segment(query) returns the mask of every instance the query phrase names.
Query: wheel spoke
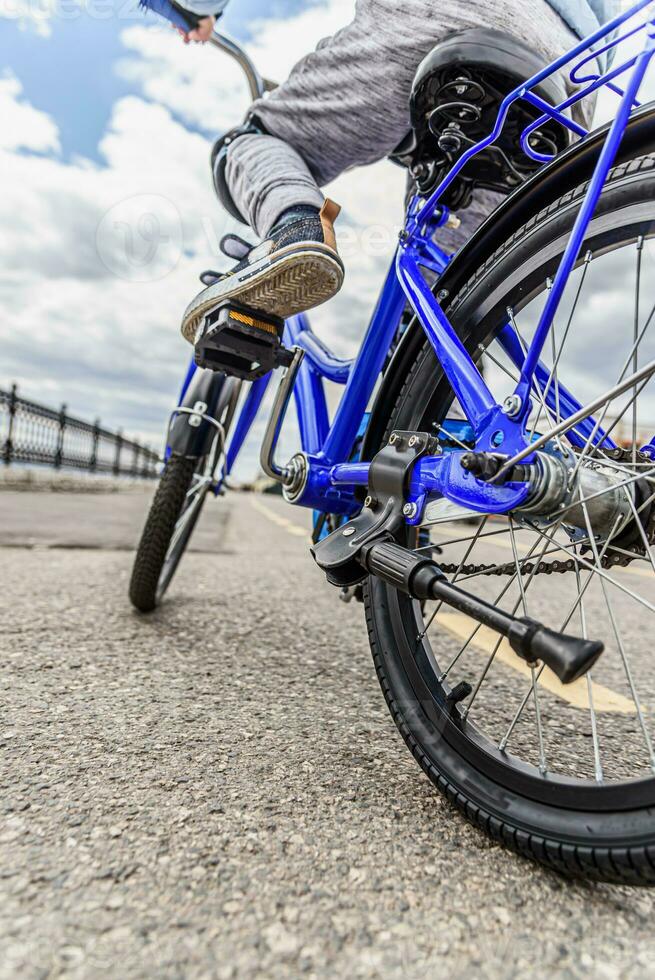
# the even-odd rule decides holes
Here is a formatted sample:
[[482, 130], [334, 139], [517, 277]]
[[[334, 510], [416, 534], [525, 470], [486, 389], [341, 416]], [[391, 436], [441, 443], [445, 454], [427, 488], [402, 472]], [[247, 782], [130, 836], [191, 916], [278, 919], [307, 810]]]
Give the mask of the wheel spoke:
[[535, 675], [531, 679], [531, 684], [521, 702], [505, 734], [498, 745], [500, 752], [504, 752], [515, 727], [518, 722], [529, 699], [534, 693], [536, 689], [535, 685], [538, 681], [545, 667], [543, 663]]
[[202, 501], [202, 496], [197, 496], [186, 508], [176, 523], [166, 554], [165, 563], [173, 553], [177, 544], [192, 516], [199, 505], [199, 501]]
[[[636, 709], [640, 726], [644, 737], [651, 767], [655, 772], [655, 758], [650, 735], [646, 727], [638, 695], [635, 687], [632, 673], [612, 603], [609, 596], [603, 577], [601, 577], [601, 587], [615, 638], [623, 665], [630, 690]], [[600, 560], [587, 507], [581, 504], [596, 565], [596, 572], [600, 575]]]
[[516, 374], [511, 371], [504, 365], [491, 353], [489, 349], [482, 344], [477, 345], [482, 353], [486, 356], [502, 371], [514, 382], [518, 383], [520, 379], [518, 374]]
[[505, 462], [494, 478], [489, 482], [498, 482], [511, 468], [533, 452], [547, 444], [551, 439], [572, 428], [580, 421], [585, 419], [600, 407], [622, 394], [643, 379], [648, 380], [655, 372], [655, 361], [650, 361], [635, 374], [631, 374], [619, 384], [608, 390], [572, 415], [540, 436], [535, 441]]
[[[463, 537], [453, 539], [449, 539], [445, 541], [440, 540], [414, 550], [417, 552], [425, 551], [436, 546], [443, 547], [470, 541], [472, 536], [467, 535]], [[509, 532], [509, 527], [494, 531], [488, 531], [477, 535], [478, 539], [486, 538], [499, 535], [507, 535]], [[520, 527], [517, 530], [525, 529]]]
[[[603, 580], [613, 585], [618, 589], [632, 598], [651, 612], [655, 612], [655, 606], [643, 597], [633, 591], [609, 575], [602, 568], [595, 565], [579, 554], [577, 560], [586, 567], [593, 570]], [[529, 525], [534, 529], [536, 533], [543, 537], [547, 536], [535, 525]], [[561, 548], [566, 551], [570, 551], [575, 547], [572, 545], [561, 544]], [[584, 501], [579, 501], [580, 505], [586, 510]], [[593, 541], [589, 542], [593, 547]]]
[[[515, 580], [519, 580], [520, 596], [510, 611], [514, 615], [522, 601], [525, 601], [525, 593], [534, 579], [539, 562], [542, 560], [547, 548], [547, 543], [543, 548], [538, 560], [529, 575], [527, 582], [523, 585], [521, 569], [530, 557], [536, 547], [536, 541], [526, 556], [516, 562], [517, 570], [511, 578], [506, 589], [501, 594], [495, 604], [502, 598], [509, 587]], [[490, 655], [462, 713], [462, 717], [466, 718], [492, 665], [503, 638], [501, 634]], [[469, 639], [466, 645], [471, 641], [481, 626], [478, 625]]]
[[[530, 685], [510, 724], [507, 731], [499, 744], [499, 750], [504, 751], [515, 726], [519, 720], [526, 705], [533, 692], [532, 684]], [[592, 581], [594, 576], [593, 570], [588, 576], [583, 586], [561, 625], [559, 631], [563, 632], [567, 627], [576, 610], [580, 604], [585, 593]], [[609, 546], [611, 540], [607, 540], [600, 554], [601, 560]], [[542, 664], [536, 676], [537, 682], [545, 668], [545, 664]], [[620, 522], [620, 517], [615, 523], [611, 533], [613, 533]]]
[[[480, 523], [476, 532], [472, 539], [453, 576], [450, 583], [454, 583], [457, 580], [462, 568], [469, 556], [474, 546], [478, 540], [484, 527], [489, 517], [485, 517]], [[434, 619], [443, 605], [443, 599], [437, 603], [437, 604], [429, 620], [417, 637], [417, 645], [422, 641]]]
[[[481, 624], [478, 624], [474, 629], [462, 647], [450, 662], [445, 670], [438, 678], [440, 682], [445, 679], [468, 647], [481, 628]], [[505, 595], [515, 580], [517, 573], [514, 573], [508, 580], [506, 584], [497, 596], [493, 603], [497, 605]], [[528, 553], [522, 561], [524, 563], [531, 558], [539, 543], [540, 542], [534, 541]], [[546, 543], [539, 557], [540, 562], [548, 546]]]
[[[598, 783], [602, 783], [603, 775], [596, 715], [593, 697], [592, 675], [590, 669], [586, 674], [587, 695], [589, 706], [594, 758], [594, 768], [595, 778]], [[585, 611], [581, 588], [579, 563], [576, 561], [575, 569], [577, 590], [578, 590], [580, 618], [580, 626], [583, 639], [587, 640], [588, 636]], [[590, 573], [589, 580], [594, 574]]]
[[189, 489], [186, 494], [186, 499], [189, 499], [198, 493], [202, 489], [209, 486], [212, 482], [211, 477], [205, 476], [198, 474], [194, 474], [195, 485]]
[[[559, 406], [559, 388], [557, 380], [557, 368], [563, 352], [564, 348], [583, 287], [589, 266], [593, 256], [591, 251], [588, 251], [585, 256], [583, 269], [573, 303], [562, 338], [559, 350], [555, 356], [554, 326], [551, 330], [551, 335], [553, 347], [553, 365], [543, 392], [543, 399], [545, 400], [550, 389], [551, 383], [555, 380], [556, 388], [557, 422], [561, 421]], [[532, 440], [540, 419], [542, 410], [540, 408], [527, 440]], [[552, 280], [549, 281], [552, 289]]]
[[[533, 389], [539, 399], [540, 405], [538, 418], [543, 410], [551, 421], [553, 420], [553, 413], [546, 403], [544, 395], [538, 382], [533, 377]], [[510, 306], [507, 310], [510, 321], [522, 347], [525, 355], [527, 355], [528, 346], [522, 337], [518, 328], [513, 310]], [[565, 455], [568, 455], [558, 435], [555, 435], [555, 440], [561, 452]], [[556, 425], [561, 420], [554, 418]], [[533, 432], [528, 439], [531, 440]]]
[[[602, 413], [595, 422], [592, 430], [582, 450], [579, 455], [572, 473], [570, 479], [573, 480], [583, 463], [588, 457], [593, 445], [593, 441], [606, 415], [609, 405], [609, 401], [603, 409]], [[635, 404], [639, 395], [650, 381], [650, 377], [648, 377], [637, 387], [635, 392], [619, 415], [615, 418], [611, 425], [604, 432], [604, 439], [608, 438], [623, 418], [630, 407]], [[605, 465], [609, 465], [612, 461], [606, 460]]]
[[470, 450], [470, 446], [468, 446], [451, 433], [446, 430], [442, 425], [436, 424], [435, 427], [437, 433], [443, 433], [445, 437], [458, 445], [462, 448], [466, 450]]
[[[635, 283], [633, 346], [634, 350], [632, 365], [633, 373], [636, 373], [638, 369], [638, 347], [637, 340], [639, 333], [639, 312], [641, 269], [643, 246], [644, 239], [641, 235], [637, 241], [637, 253]], [[633, 388], [632, 409], [632, 461], [634, 466], [636, 463], [636, 458], [637, 448], [636, 444], [637, 438], [637, 391]]]
[[632, 496], [626, 488], [624, 488], [624, 493], [633, 515], [634, 521], [638, 528], [646, 553], [646, 557], [649, 562], [654, 573], [655, 573], [655, 561], [652, 554], [649, 541], [635, 505]]
[[[535, 674], [535, 668], [534, 664], [530, 664], [531, 678], [531, 685], [532, 687], [539, 748], [539, 767], [542, 775], [546, 773], [547, 769], [547, 764], [538, 692]], [[513, 520], [510, 516], [510, 537], [514, 559], [518, 571], [520, 571]], [[529, 616], [524, 586], [521, 574], [518, 574], [518, 580], [521, 602], [524, 616]]]

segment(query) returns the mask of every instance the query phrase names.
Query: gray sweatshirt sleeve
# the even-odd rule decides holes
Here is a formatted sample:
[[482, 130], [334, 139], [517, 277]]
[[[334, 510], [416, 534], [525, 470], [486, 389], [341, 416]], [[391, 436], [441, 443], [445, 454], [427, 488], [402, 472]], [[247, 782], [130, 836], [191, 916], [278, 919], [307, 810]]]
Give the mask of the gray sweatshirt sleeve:
[[222, 13], [230, 0], [181, 0], [180, 5], [187, 10], [202, 18], [212, 15], [218, 15]]

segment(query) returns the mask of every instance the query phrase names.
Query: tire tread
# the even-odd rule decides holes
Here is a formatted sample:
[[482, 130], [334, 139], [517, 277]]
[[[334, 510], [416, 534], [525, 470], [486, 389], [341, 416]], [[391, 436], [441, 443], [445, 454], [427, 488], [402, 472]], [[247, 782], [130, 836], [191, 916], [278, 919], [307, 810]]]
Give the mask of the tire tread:
[[135, 557], [129, 588], [129, 599], [139, 612], [150, 612], [155, 609], [157, 588], [163, 565], [173, 532], [197, 465], [197, 459], [176, 456], [169, 460], [163, 472], [150, 508]]
[[[540, 836], [526, 831], [486, 811], [450, 782], [423, 750], [410, 730], [387, 679], [367, 587], [365, 593], [366, 621], [375, 668], [384, 696], [396, 727], [420, 766], [437, 789], [473, 824], [493, 840], [526, 857], [567, 876], [590, 878], [619, 884], [646, 885], [655, 883], [655, 847], [641, 845], [625, 848], [582, 846]], [[505, 255], [509, 250], [519, 247], [535, 228], [583, 196], [588, 186], [587, 181], [570, 190], [532, 216], [480, 265], [447, 305], [450, 314]], [[655, 154], [648, 154], [623, 163], [613, 168], [608, 176], [607, 185], [630, 177], [642, 179], [645, 172], [655, 170]], [[396, 414], [426, 357], [434, 357], [427, 340], [404, 380], [389, 416], [389, 432]]]

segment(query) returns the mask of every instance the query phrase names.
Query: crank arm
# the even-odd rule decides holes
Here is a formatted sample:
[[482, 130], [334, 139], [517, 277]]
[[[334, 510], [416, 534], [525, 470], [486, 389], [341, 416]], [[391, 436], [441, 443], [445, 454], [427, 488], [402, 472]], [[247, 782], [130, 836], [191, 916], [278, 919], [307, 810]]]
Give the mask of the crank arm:
[[418, 600], [436, 599], [469, 616], [477, 622], [491, 628], [507, 638], [513, 650], [529, 665], [539, 660], [546, 664], [564, 684], [571, 683], [585, 674], [594, 664], [604, 649], [603, 643], [559, 633], [528, 617], [518, 618], [450, 583], [437, 563], [388, 539], [367, 544], [361, 549], [359, 561], [368, 572]]

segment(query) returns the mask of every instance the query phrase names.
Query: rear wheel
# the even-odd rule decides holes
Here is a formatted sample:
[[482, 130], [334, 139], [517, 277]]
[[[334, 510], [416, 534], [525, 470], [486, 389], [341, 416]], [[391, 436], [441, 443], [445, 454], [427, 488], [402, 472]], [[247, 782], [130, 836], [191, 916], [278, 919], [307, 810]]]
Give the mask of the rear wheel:
[[[507, 519], [436, 516], [430, 531], [450, 580], [517, 615], [530, 615], [553, 628], [603, 640], [606, 649], [591, 675], [565, 687], [544, 667], [528, 668], [497, 636], [435, 602], [419, 604], [374, 578], [366, 588], [367, 620], [376, 669], [393, 718], [414, 756], [437, 787], [491, 837], [558, 870], [613, 881], [655, 883], [655, 668], [651, 660], [655, 622], [655, 564], [650, 543], [655, 539], [655, 463], [639, 449], [655, 435], [655, 386], [651, 376], [593, 414], [620, 447], [598, 451], [563, 432], [554, 450], [572, 455], [577, 466], [612, 474], [620, 493], [628, 495], [636, 512], [628, 533], [614, 536], [598, 525], [589, 497], [586, 529], [571, 528], [562, 517], [541, 528], [518, 514]], [[617, 167], [610, 175], [544, 355], [551, 386], [560, 381], [586, 404], [655, 357], [655, 157], [644, 157]], [[466, 345], [484, 367], [485, 379], [499, 402], [513, 390], [515, 370], [496, 338], [510, 315], [521, 341], [528, 344], [586, 188], [578, 187], [532, 218], [480, 267], [450, 304], [448, 314]], [[450, 387], [427, 343], [409, 372], [389, 419], [388, 429], [427, 430], [438, 435], [445, 451], [466, 440], [466, 425]], [[543, 406], [543, 388], [528, 426], [540, 435], [560, 421], [560, 405]]]

